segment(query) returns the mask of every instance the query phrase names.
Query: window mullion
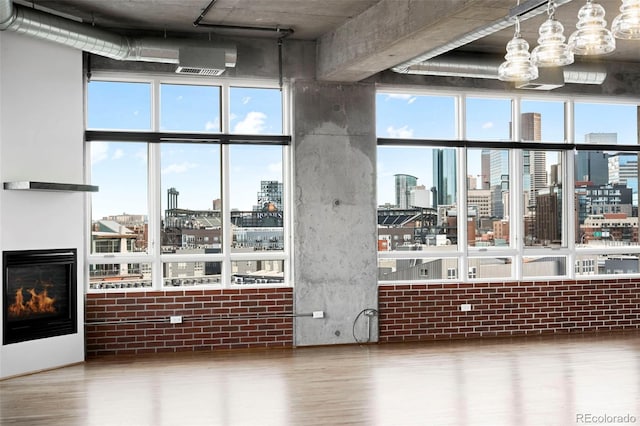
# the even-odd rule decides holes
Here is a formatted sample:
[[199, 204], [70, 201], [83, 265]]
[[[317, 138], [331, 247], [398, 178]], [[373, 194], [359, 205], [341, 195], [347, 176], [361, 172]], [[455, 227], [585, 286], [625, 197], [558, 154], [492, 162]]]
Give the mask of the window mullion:
[[[525, 246], [525, 229], [524, 218], [525, 216], [523, 178], [524, 173], [523, 156], [523, 149], [509, 150], [509, 171], [510, 215], [509, 224], [510, 222], [511, 247], [516, 250], [516, 254], [513, 264], [513, 275], [516, 280], [521, 280], [523, 276], [523, 250]], [[521, 116], [520, 99], [512, 101], [512, 108], [511, 141], [521, 141]]]
[[162, 289], [163, 277], [163, 270], [161, 256], [162, 247], [161, 230], [162, 215], [161, 208], [161, 183], [159, 144], [148, 144], [148, 203], [149, 207], [148, 226], [149, 243], [148, 250], [152, 260], [152, 281], [154, 289]]
[[[149, 243], [148, 250], [151, 257], [152, 273], [152, 285], [154, 289], [159, 290], [163, 288], [164, 277], [163, 276], [163, 267], [161, 259], [162, 244], [161, 233], [161, 182], [159, 145], [155, 144], [149, 143], [147, 148], [148, 168], [148, 182], [147, 186], [148, 206], [148, 227]], [[152, 86], [151, 99], [152, 97], [151, 110], [151, 126], [152, 130], [157, 132], [159, 128], [160, 118], [160, 84], [158, 80], [154, 80]]]
[[[222, 207], [221, 217], [222, 221], [222, 246], [223, 258], [221, 271], [222, 273], [221, 281], [223, 286], [228, 287], [231, 285], [231, 277], [232, 273], [230, 256], [231, 252], [232, 240], [230, 195], [230, 146], [225, 144], [221, 146], [221, 161]], [[229, 133], [230, 129], [230, 87], [224, 84], [221, 88], [221, 127], [223, 133]]]
[[458, 252], [462, 252], [462, 256], [460, 256], [459, 264], [460, 272], [458, 278], [463, 281], [468, 281], [468, 269], [467, 265], [468, 255], [468, 224], [467, 185], [467, 149], [458, 147], [457, 152], [459, 166], [457, 172], [457, 178], [459, 183], [457, 186], [457, 192], [458, 220], [458, 234], [457, 238], [458, 242]]
[[[569, 254], [567, 260], [567, 273], [570, 279], [575, 279], [577, 275], [575, 269], [575, 264], [578, 258], [576, 254], [576, 227], [580, 226], [575, 222], [578, 221], [576, 215], [571, 216], [569, 212], [576, 212], [575, 185], [575, 151], [563, 151], [565, 168], [562, 170], [563, 186], [565, 188], [564, 203], [565, 214], [564, 221], [566, 227], [563, 231], [563, 235], [566, 235], [567, 241], [566, 246], [569, 250]], [[575, 144], [574, 130], [575, 126], [574, 119], [574, 105], [573, 101], [566, 101], [564, 106], [565, 118], [564, 122], [565, 124], [565, 141], [571, 144]]]
[[[467, 201], [468, 197], [467, 178], [467, 148], [458, 148], [457, 152], [459, 168], [457, 172], [459, 184], [458, 187], [457, 205], [461, 206], [458, 210], [458, 252], [463, 253], [458, 262], [460, 270], [459, 277], [462, 281], [469, 281], [468, 266], [468, 250], [469, 252], [467, 233], [468, 225], [467, 221], [468, 209]], [[456, 99], [456, 138], [461, 139], [466, 139], [466, 125], [465, 102], [466, 98], [463, 95]]]

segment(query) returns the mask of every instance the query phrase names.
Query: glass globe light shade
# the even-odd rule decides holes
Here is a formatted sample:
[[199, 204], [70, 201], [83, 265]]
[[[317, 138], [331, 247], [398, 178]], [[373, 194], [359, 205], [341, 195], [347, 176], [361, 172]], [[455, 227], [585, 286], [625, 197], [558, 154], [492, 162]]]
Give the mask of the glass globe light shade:
[[640, 38], [640, 0], [622, 0], [622, 4], [620, 8], [620, 14], [613, 19], [612, 26], [612, 32], [615, 37], [620, 39], [639, 40]]
[[569, 37], [568, 43], [574, 54], [581, 55], [599, 55], [609, 53], [615, 50], [615, 40], [611, 32], [606, 28], [605, 11], [602, 6], [589, 0], [579, 11], [578, 16], [579, 19], [576, 25], [577, 30]]
[[542, 67], [553, 67], [569, 65], [574, 62], [574, 55], [565, 42], [564, 29], [563, 25], [553, 18], [549, 18], [540, 26], [539, 31], [538, 46], [533, 49], [531, 53], [531, 61], [535, 66]]
[[507, 52], [505, 56], [506, 61], [499, 66], [498, 73], [498, 78], [503, 81], [509, 81], [522, 82], [534, 80], [538, 77], [538, 68], [530, 62], [529, 44], [517, 33], [508, 43], [506, 47]]

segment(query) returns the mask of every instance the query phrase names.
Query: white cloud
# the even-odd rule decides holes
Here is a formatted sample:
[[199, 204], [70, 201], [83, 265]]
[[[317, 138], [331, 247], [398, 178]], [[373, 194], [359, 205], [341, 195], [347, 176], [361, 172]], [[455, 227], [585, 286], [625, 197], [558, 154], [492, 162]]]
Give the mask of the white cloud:
[[91, 164], [96, 164], [108, 158], [109, 142], [93, 142], [90, 144], [91, 150]]
[[279, 163], [272, 163], [268, 165], [268, 169], [270, 172], [281, 173], [282, 171], [282, 162], [277, 162]]
[[134, 116], [138, 116], [140, 114], [139, 110], [135, 110], [133, 113]]
[[251, 97], [244, 97], [242, 100], [242, 104], [244, 105], [248, 104], [251, 100]]
[[180, 95], [175, 98], [179, 101], [180, 101], [184, 98], [182, 97], [184, 96]]
[[387, 133], [389, 137], [394, 138], [403, 138], [405, 139], [413, 137], [413, 129], [408, 128], [408, 126], [406, 125], [400, 128], [394, 128], [393, 126], [389, 126], [387, 129]]
[[405, 94], [388, 94], [387, 97], [389, 99], [400, 99], [407, 100], [411, 98], [412, 96], [413, 95]]
[[134, 154], [134, 158], [138, 159], [139, 160], [144, 163], [148, 162], [147, 161], [147, 154], [146, 150], [141, 149]]
[[219, 130], [220, 126], [219, 125], [219, 119], [215, 119], [214, 121], [207, 121], [205, 124], [205, 130], [208, 131], [214, 130], [215, 131]]
[[494, 124], [493, 122], [487, 122], [482, 125], [483, 130], [484, 129], [488, 129], [493, 128]]
[[186, 162], [178, 163], [171, 164], [166, 167], [162, 169], [161, 174], [169, 174], [173, 173], [177, 174], [184, 173], [188, 171], [197, 167], [197, 164], [193, 163]]
[[406, 100], [409, 104], [413, 103], [417, 99], [415, 96], [408, 94], [388, 94], [386, 100], [393, 99]]
[[117, 149], [113, 154], [111, 157], [112, 160], [116, 160], [121, 158], [124, 157], [124, 151], [121, 149]]
[[252, 111], [248, 113], [246, 117], [235, 125], [234, 132], [242, 134], [260, 134], [265, 128], [265, 122], [267, 117], [264, 113]]

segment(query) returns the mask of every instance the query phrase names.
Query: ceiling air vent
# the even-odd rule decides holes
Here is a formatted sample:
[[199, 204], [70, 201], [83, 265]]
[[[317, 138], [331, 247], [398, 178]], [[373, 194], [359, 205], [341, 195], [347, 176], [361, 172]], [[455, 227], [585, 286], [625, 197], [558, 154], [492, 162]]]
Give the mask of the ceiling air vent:
[[182, 74], [200, 75], [213, 76], [218, 76], [224, 73], [225, 69], [210, 69], [200, 68], [186, 67], [178, 66], [175, 72]]
[[539, 67], [539, 77], [533, 81], [520, 83], [516, 83], [516, 87], [519, 89], [527, 89], [549, 91], [564, 86], [564, 77], [562, 67]]
[[[222, 75], [228, 65], [235, 66], [235, 62], [230, 65], [226, 59], [227, 55], [227, 49], [223, 48], [195, 47], [184, 47], [179, 49], [178, 67], [175, 72], [183, 74], [213, 76], [217, 76]], [[235, 52], [233, 54], [235, 58]]]

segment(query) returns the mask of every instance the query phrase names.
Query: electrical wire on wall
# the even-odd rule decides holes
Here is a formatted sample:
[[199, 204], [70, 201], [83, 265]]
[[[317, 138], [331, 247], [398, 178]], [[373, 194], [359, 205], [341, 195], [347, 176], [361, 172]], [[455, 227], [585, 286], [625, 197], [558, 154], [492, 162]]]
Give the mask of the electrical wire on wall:
[[[369, 343], [371, 342], [371, 331], [372, 327], [371, 320], [372, 316], [377, 318], [379, 313], [377, 309], [369, 308], [365, 308], [359, 312], [355, 318], [353, 323], [352, 330], [353, 337], [356, 343], [360, 344]], [[356, 334], [355, 330], [359, 319], [364, 316], [367, 320], [367, 336], [366, 340], [359, 340]]]

